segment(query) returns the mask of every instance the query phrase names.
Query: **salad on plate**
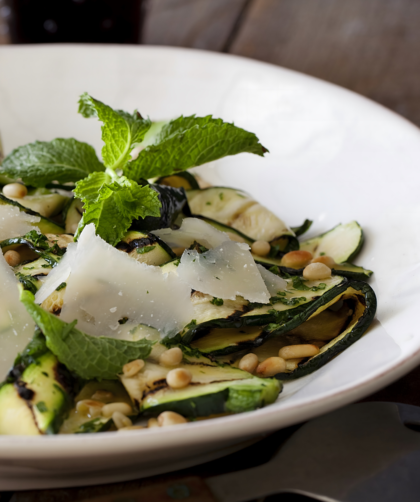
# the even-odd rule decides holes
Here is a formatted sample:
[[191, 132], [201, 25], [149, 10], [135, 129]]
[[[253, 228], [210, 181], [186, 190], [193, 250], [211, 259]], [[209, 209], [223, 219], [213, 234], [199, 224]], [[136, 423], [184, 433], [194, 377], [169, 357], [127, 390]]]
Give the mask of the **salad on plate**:
[[161, 427], [233, 413], [248, 412], [276, 402], [285, 382], [311, 374], [365, 334], [376, 312], [376, 295], [367, 282], [372, 272], [352, 263], [363, 246], [363, 230], [355, 220], [308, 239], [302, 237], [312, 225], [310, 219], [293, 228], [239, 188], [211, 186], [189, 169], [233, 154], [248, 153], [264, 156], [268, 151], [253, 133], [211, 117], [182, 116], [167, 122], [152, 122], [138, 113], [115, 110], [85, 93], [79, 99], [79, 111], [85, 118], [96, 117], [102, 123], [102, 160], [91, 146], [72, 138], [32, 143], [15, 149], [1, 161], [0, 172], [0, 249], [1, 310], [0, 315], [0, 434], [28, 435], [92, 433]]

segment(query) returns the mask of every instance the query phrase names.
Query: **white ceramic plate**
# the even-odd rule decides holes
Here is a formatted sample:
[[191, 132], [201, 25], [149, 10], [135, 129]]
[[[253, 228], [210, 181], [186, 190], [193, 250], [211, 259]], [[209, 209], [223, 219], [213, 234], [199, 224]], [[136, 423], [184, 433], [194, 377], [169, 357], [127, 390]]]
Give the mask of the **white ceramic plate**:
[[85, 91], [113, 106], [129, 110], [138, 109], [155, 120], [170, 118], [183, 114], [212, 114], [255, 132], [271, 153], [263, 159], [246, 154], [222, 160], [201, 170], [210, 181], [246, 189], [291, 225], [298, 225], [307, 217], [314, 220], [311, 235], [327, 230], [338, 223], [357, 219], [366, 231], [366, 245], [356, 262], [375, 271], [372, 283], [378, 297], [379, 307], [376, 321], [366, 336], [314, 374], [286, 385], [277, 403], [259, 411], [159, 430], [57, 437], [0, 437], [0, 490], [76, 485], [128, 479], [171, 470], [216, 457], [240, 447], [241, 441], [321, 414], [368, 395], [403, 375], [420, 362], [419, 306], [420, 302], [420, 135], [416, 127], [389, 111], [357, 95], [332, 85], [291, 71], [242, 58], [167, 47], [75, 46], [15, 46], [0, 48], [0, 127], [6, 152], [26, 142], [72, 136], [92, 143], [100, 150], [99, 125], [96, 120], [86, 120], [76, 113], [78, 95]]

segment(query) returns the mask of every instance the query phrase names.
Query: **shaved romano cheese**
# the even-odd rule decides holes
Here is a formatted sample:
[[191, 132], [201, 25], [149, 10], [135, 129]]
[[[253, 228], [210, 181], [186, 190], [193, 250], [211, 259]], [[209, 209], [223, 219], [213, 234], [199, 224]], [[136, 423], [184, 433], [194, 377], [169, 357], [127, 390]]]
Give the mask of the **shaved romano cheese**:
[[0, 205], [0, 241], [10, 238], [21, 236], [32, 230], [40, 230], [34, 225], [41, 221], [40, 217], [30, 215], [19, 209], [18, 207], [9, 205]]
[[[108, 244], [95, 234], [95, 226], [91, 224], [86, 226], [79, 238], [75, 253], [66, 262], [64, 258], [54, 271], [57, 275], [54, 279], [54, 285], [64, 278], [70, 269], [60, 318], [67, 322], [78, 321], [77, 328], [91, 335], [126, 339], [129, 334], [125, 325], [134, 326], [142, 324], [156, 328], [161, 334], [172, 335], [180, 331], [192, 318], [194, 312], [190, 299], [191, 289], [186, 283], [180, 280], [176, 274], [162, 274], [160, 267], [150, 266], [132, 259]], [[40, 290], [39, 299], [43, 297], [43, 288], [47, 286], [47, 281]], [[62, 266], [64, 269], [61, 276], [58, 271]]]
[[5, 260], [4, 256], [0, 252], [0, 289], [1, 293], [0, 312], [0, 380], [2, 381], [11, 368], [18, 353], [22, 351], [33, 336], [35, 324], [19, 299], [18, 282], [12, 270]]
[[201, 254], [194, 250], [184, 251], [178, 270], [178, 276], [192, 288], [203, 293], [227, 300], [233, 300], [239, 295], [252, 302], [268, 303], [270, 296], [266, 286], [246, 244], [233, 242], [229, 240], [217, 247]]
[[287, 287], [287, 282], [282, 278], [266, 269], [266, 268], [259, 264], [257, 264], [258, 269], [265, 284], [271, 296], [275, 296], [279, 291], [284, 291]]
[[228, 235], [224, 232], [218, 230], [213, 226], [198, 218], [185, 218], [182, 222], [180, 229], [176, 230], [173, 230], [169, 228], [151, 231], [171, 247], [181, 247], [188, 248], [196, 241], [208, 248], [213, 248], [218, 246], [224, 242], [230, 240]]

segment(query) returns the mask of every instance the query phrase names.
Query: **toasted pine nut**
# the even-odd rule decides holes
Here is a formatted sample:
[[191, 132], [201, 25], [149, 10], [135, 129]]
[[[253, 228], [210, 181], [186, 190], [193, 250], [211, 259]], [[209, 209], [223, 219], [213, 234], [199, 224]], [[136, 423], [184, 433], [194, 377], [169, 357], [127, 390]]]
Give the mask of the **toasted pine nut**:
[[122, 413], [118, 411], [115, 411], [112, 415], [112, 419], [117, 429], [122, 429], [120, 428], [132, 426], [132, 422], [127, 416]]
[[149, 428], [160, 427], [160, 426], [157, 419], [155, 418], [151, 418], [148, 420], [148, 424], [147, 427]]
[[175, 412], [169, 411], [165, 411], [158, 416], [157, 420], [160, 427], [162, 427], [174, 425], [183, 423], [187, 423], [187, 421], [184, 417], [179, 414]]
[[101, 408], [94, 406], [96, 407], [91, 407], [93, 406], [89, 407], [88, 416], [92, 418], [95, 418], [100, 416], [102, 411]]
[[92, 395], [92, 399], [101, 401], [111, 400], [114, 396], [112, 392], [99, 389]]
[[320, 256], [313, 259], [312, 262], [313, 263], [322, 263], [324, 264], [331, 269], [336, 265], [336, 264], [333, 258], [329, 256], [325, 255], [324, 256]]
[[182, 255], [186, 248], [182, 247], [174, 247], [176, 248], [172, 248], [172, 250], [175, 254], [175, 255], [179, 257], [182, 256]]
[[5, 185], [3, 188], [3, 193], [6, 197], [15, 198], [22, 198], [26, 196], [28, 192], [26, 186], [20, 183], [12, 183]]
[[291, 345], [283, 347], [279, 350], [279, 357], [280, 357], [286, 360], [300, 358], [311, 357], [319, 353], [319, 349], [317, 346], [309, 344], [299, 344], [297, 345]]
[[113, 413], [118, 411], [119, 412], [125, 415], [128, 415], [132, 413], [132, 409], [130, 405], [124, 402], [117, 402], [113, 403], [110, 403], [102, 406], [102, 415], [107, 418], [112, 417]]
[[192, 374], [188, 370], [181, 368], [177, 368], [169, 371], [166, 377], [167, 384], [172, 388], [177, 389], [183, 388], [189, 385], [192, 379]]
[[242, 357], [239, 363], [239, 368], [250, 373], [254, 373], [258, 365], [258, 358], [256, 354], [250, 353]]
[[310, 252], [302, 250], [298, 250], [296, 251], [292, 251], [287, 253], [282, 257], [281, 262], [282, 265], [289, 268], [299, 269], [305, 267], [311, 261], [313, 256]]
[[174, 347], [172, 348], [167, 350], [160, 355], [159, 359], [159, 363], [164, 366], [170, 367], [179, 365], [181, 362], [183, 357], [183, 353], [181, 349], [178, 347]]
[[331, 269], [326, 265], [322, 263], [311, 263], [305, 267], [302, 274], [305, 279], [310, 280], [319, 280], [326, 279], [331, 277]]
[[129, 426], [123, 427], [119, 429], [118, 428], [118, 432], [130, 431], [131, 430], [145, 429], [145, 427], [138, 425], [133, 425]]
[[143, 360], [139, 359], [138, 359], [128, 363], [123, 366], [123, 371], [124, 377], [125, 377], [129, 378], [134, 376], [137, 374], [144, 368], [145, 364]]
[[271, 248], [270, 244], [266, 241], [262, 240], [258, 240], [251, 244], [251, 252], [257, 255], [262, 257], [267, 256], [270, 252]]
[[286, 370], [288, 371], [292, 371], [296, 369], [297, 369], [299, 362], [302, 361], [303, 358], [297, 358], [295, 359], [290, 359], [286, 360]]
[[19, 253], [18, 252], [13, 250], [8, 250], [4, 255], [4, 257], [9, 266], [13, 267], [19, 265], [21, 261], [21, 257]]
[[256, 371], [259, 376], [267, 377], [271, 377], [286, 370], [286, 363], [284, 359], [280, 357], [270, 357], [265, 360], [258, 365]]
[[81, 400], [76, 403], [76, 412], [88, 415], [87, 414], [91, 415], [91, 413], [95, 408], [100, 411], [103, 408], [104, 404], [98, 401], [85, 399], [86, 400]]

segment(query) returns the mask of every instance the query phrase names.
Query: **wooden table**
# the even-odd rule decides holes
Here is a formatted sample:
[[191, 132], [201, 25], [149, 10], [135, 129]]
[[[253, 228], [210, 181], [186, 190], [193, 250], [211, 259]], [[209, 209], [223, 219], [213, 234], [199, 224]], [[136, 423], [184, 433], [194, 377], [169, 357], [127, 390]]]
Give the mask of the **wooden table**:
[[[318, 77], [350, 89], [378, 102], [420, 126], [420, 2], [415, 0], [168, 0], [150, 0], [141, 42], [147, 44], [183, 46], [235, 54], [276, 64]], [[207, 476], [251, 466], [270, 456], [275, 441], [270, 439], [229, 457], [178, 473], [158, 477], [162, 482], [180, 475], [194, 475]], [[118, 493], [151, 483], [153, 478], [143, 480], [97, 487], [20, 493], [14, 495], [13, 502], [72, 502], [103, 494]], [[366, 399], [372, 401], [396, 401], [420, 406], [420, 366], [400, 380]], [[303, 497], [290, 495], [277, 498], [283, 501], [297, 501], [310, 500]], [[0, 28], [0, 43], [8, 43], [7, 35]], [[276, 439], [280, 442], [285, 432], [278, 432]], [[1, 502], [9, 499], [9, 493], [0, 497]]]

